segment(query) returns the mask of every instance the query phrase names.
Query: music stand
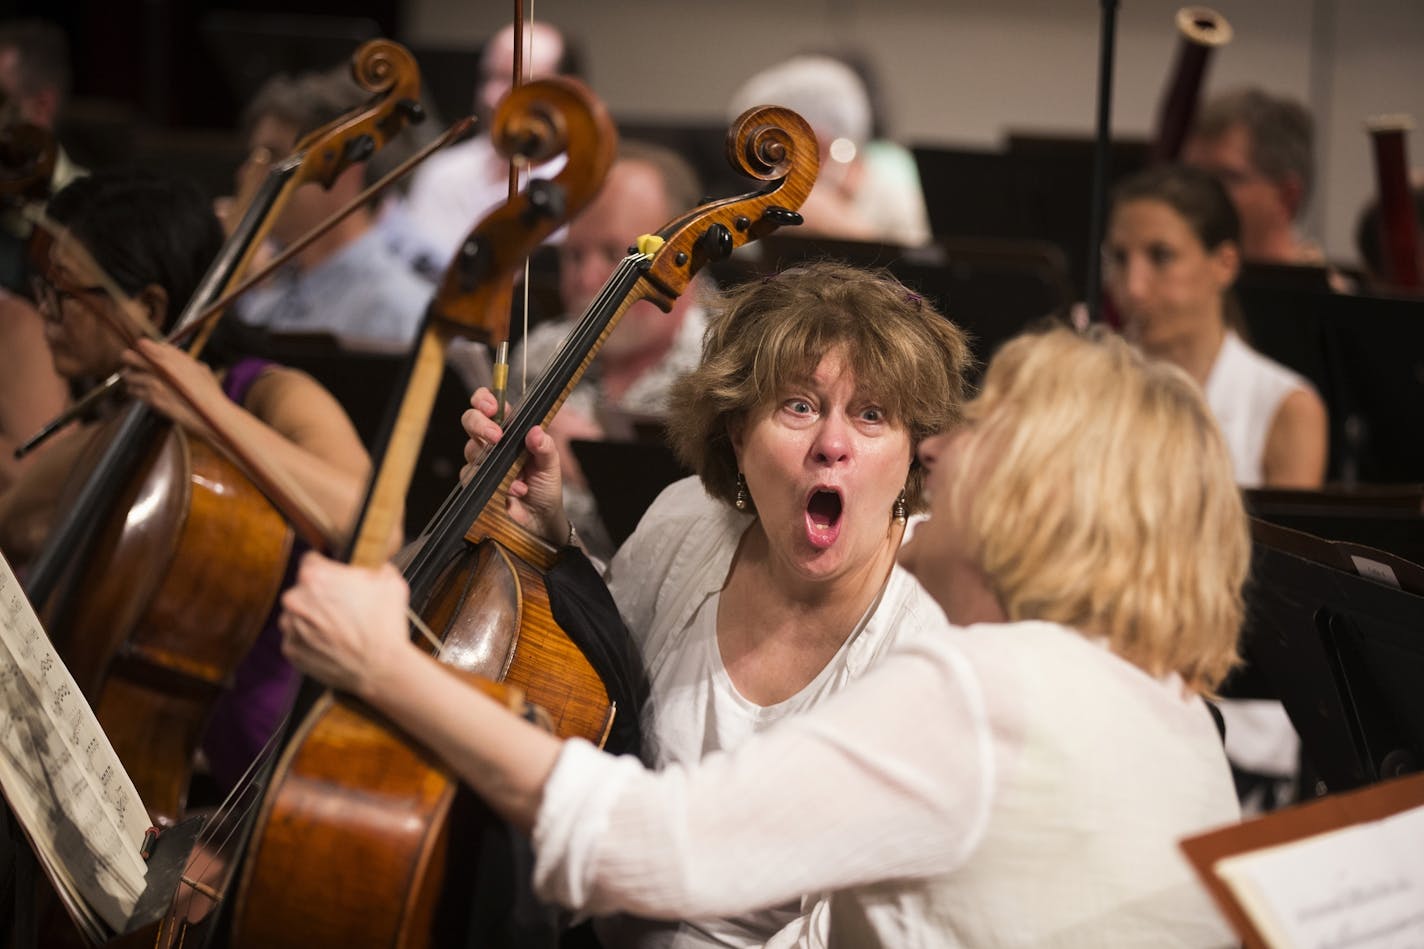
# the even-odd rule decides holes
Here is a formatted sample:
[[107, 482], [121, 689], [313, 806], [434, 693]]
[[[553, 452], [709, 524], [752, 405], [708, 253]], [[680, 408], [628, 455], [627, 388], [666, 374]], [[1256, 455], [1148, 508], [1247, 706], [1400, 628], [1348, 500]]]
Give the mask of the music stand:
[[973, 235], [991, 238], [1013, 239], [1034, 236], [1029, 213], [1025, 207], [1018, 163], [1003, 152], [915, 145], [911, 149], [924, 195], [931, 233], [935, 235]]
[[1330, 540], [1348, 542], [1384, 551], [1417, 564], [1424, 564], [1424, 485], [1364, 485], [1349, 489], [1330, 486], [1321, 490], [1251, 489], [1244, 492], [1247, 507], [1252, 515], [1274, 524]]
[[695, 171], [703, 195], [738, 194], [752, 189], [754, 182], [738, 173], [729, 166], [726, 156], [727, 129], [725, 124], [702, 122], [677, 122], [664, 119], [617, 116], [617, 125], [620, 139], [627, 141], [640, 141], [665, 147], [683, 157]]
[[1424, 300], [1340, 294], [1241, 281], [1235, 289], [1245, 318], [1248, 340], [1259, 351], [1300, 372], [1314, 384], [1330, 411], [1330, 478], [1346, 482], [1405, 483], [1424, 481], [1424, 414], [1416, 410], [1424, 401]]
[[1424, 623], [1424, 569], [1389, 554], [1323, 540], [1261, 521], [1253, 521], [1253, 574], [1247, 590], [1248, 623], [1242, 646], [1248, 660], [1272, 686], [1301, 738], [1306, 757], [1331, 791], [1346, 790], [1419, 769], [1424, 759]]
[[307, 15], [290, 13], [253, 13], [219, 10], [204, 15], [200, 27], [208, 51], [235, 102], [240, 107], [251, 100], [266, 81], [278, 73], [295, 74], [329, 69], [350, 59], [352, 51], [365, 41], [381, 36], [380, 24], [368, 17]]
[[[1086, 296], [1086, 251], [1092, 239], [1092, 206], [1089, 198], [1094, 179], [1095, 139], [1088, 137], [1019, 133], [1011, 133], [1008, 140], [1008, 153], [1018, 165], [1023, 204], [1026, 210], [1030, 230], [1020, 236], [1050, 241], [1063, 249], [1068, 256], [1072, 285]], [[1105, 185], [1109, 192], [1119, 182], [1147, 165], [1150, 146], [1146, 141], [1119, 139], [1109, 142]]]

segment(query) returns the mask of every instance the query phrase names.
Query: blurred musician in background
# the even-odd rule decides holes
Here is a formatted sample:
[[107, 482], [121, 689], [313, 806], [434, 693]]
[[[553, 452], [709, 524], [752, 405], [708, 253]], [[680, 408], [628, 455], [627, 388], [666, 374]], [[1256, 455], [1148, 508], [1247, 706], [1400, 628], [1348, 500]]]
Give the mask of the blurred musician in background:
[[[66, 377], [100, 379], [123, 366], [128, 396], [145, 402], [196, 437], [210, 436], [206, 418], [222, 420], [225, 428], [302, 490], [339, 531], [348, 531], [361, 500], [371, 464], [341, 406], [309, 376], [262, 360], [223, 351], [216, 336], [204, 355], [220, 365], [215, 369], [170, 344], [145, 339], [132, 348], [116, 326], [124, 324], [120, 303], [110, 297], [77, 244], [160, 333], [170, 329], [222, 245], [222, 232], [207, 197], [195, 186], [140, 171], [106, 170], [77, 180], [52, 198], [48, 213], [66, 232], [54, 244], [35, 287], [55, 368]], [[233, 686], [214, 710], [205, 745], [214, 775], [226, 790], [240, 776], [285, 713], [295, 676], [281, 656], [275, 626], [268, 626], [237, 670]], [[0, 546], [13, 565], [25, 564], [44, 542], [70, 475], [89, 472], [75, 461], [103, 428], [93, 420], [45, 452], [0, 499]], [[196, 412], [153, 367], [158, 364], [179, 381], [201, 409]]]
[[1327, 421], [1323, 402], [1304, 378], [1250, 349], [1232, 326], [1235, 304], [1228, 292], [1240, 269], [1241, 225], [1232, 204], [1215, 178], [1199, 170], [1178, 166], [1159, 166], [1128, 179], [1115, 190], [1105, 250], [1105, 284], [1124, 320], [1125, 333], [1148, 353], [1180, 365], [1201, 385], [1231, 448], [1238, 483], [1245, 487], [1319, 487], [1324, 480], [1327, 451]]
[[1322, 250], [1301, 236], [1297, 227], [1312, 190], [1314, 173], [1313, 120], [1306, 106], [1294, 100], [1272, 95], [1258, 88], [1243, 88], [1214, 96], [1200, 110], [1181, 154], [1184, 163], [1213, 173], [1227, 189], [1240, 219], [1239, 252], [1244, 261], [1293, 264], [1325, 264]]
[[[404, 345], [413, 340], [434, 285], [411, 269], [389, 246], [375, 227], [375, 210], [366, 206], [347, 216], [270, 278], [238, 301], [235, 312], [243, 323], [281, 333], [328, 333], [348, 342]], [[367, 101], [368, 95], [350, 76], [348, 66], [325, 72], [273, 77], [259, 90], [245, 113], [250, 158], [239, 171], [239, 193], [246, 179], [288, 156], [303, 136]], [[416, 134], [407, 128], [367, 163], [351, 165], [327, 189], [314, 182], [299, 187], [273, 223], [272, 234], [278, 244], [291, 243], [326, 220], [414, 146]]]
[[[481, 55], [479, 76], [474, 90], [473, 113], [479, 120], [476, 135], [429, 158], [414, 175], [407, 199], [386, 210], [380, 226], [388, 242], [417, 270], [435, 275], [441, 274], [467, 233], [489, 210], [505, 201], [509, 192], [509, 160], [496, 152], [488, 130], [497, 104], [511, 88], [514, 59], [514, 26], [506, 25], [487, 42]], [[525, 24], [523, 65], [528, 80], [560, 75], [577, 75], [578, 67], [571, 48], [557, 28], [544, 21]], [[539, 167], [540, 177], [550, 177], [562, 168], [562, 155]]]
[[782, 105], [798, 113], [811, 125], [820, 147], [820, 171], [813, 191], [801, 209], [805, 222], [796, 233], [910, 246], [924, 245], [930, 238], [928, 215], [914, 159], [906, 149], [893, 143], [871, 138], [874, 125], [873, 103], [865, 82], [851, 65], [827, 54], [796, 55], [747, 79], [733, 95], [727, 111], [734, 118], [750, 107], [766, 104]]
[[[605, 559], [613, 554], [612, 545], [568, 442], [572, 439], [595, 440], [611, 437], [632, 437], [631, 422], [662, 418], [668, 407], [669, 390], [677, 378], [697, 365], [706, 324], [705, 311], [699, 300], [704, 278], [698, 277], [667, 314], [646, 300], [631, 305], [547, 430], [558, 446], [564, 479], [566, 508], [590, 552]], [[559, 249], [559, 285], [566, 316], [535, 327], [511, 356], [512, 392], [522, 392], [526, 358], [532, 384], [595, 298], [637, 237], [655, 232], [681, 211], [697, 206], [701, 193], [696, 173], [682, 157], [660, 146], [625, 140], [595, 202], [570, 223]]]

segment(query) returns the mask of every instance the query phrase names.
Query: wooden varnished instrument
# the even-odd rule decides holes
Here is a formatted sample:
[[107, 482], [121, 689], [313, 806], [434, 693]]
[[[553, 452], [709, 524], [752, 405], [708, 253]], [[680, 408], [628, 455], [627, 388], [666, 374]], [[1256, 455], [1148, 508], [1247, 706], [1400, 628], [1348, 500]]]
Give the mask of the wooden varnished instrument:
[[1413, 130], [1413, 120], [1407, 115], [1396, 114], [1371, 117], [1366, 124], [1371, 140], [1376, 172], [1379, 213], [1379, 233], [1384, 283], [1391, 289], [1417, 293], [1424, 282], [1424, 276], [1421, 272], [1419, 222], [1416, 212], [1416, 202], [1410, 180], [1406, 141], [1407, 134]]
[[[232, 942], [237, 945], [442, 945], [453, 924], [441, 908], [446, 892], [466, 893], [475, 854], [449, 842], [450, 828], [463, 820], [455, 810], [457, 783], [421, 750], [350, 698], [324, 691], [301, 720], [277, 768], [261, 809], [243, 872], [233, 921]], [[426, 328], [411, 365], [401, 407], [350, 556], [352, 563], [370, 565], [381, 563], [443, 368], [445, 342], [456, 333], [494, 343], [508, 320], [507, 283], [527, 255], [595, 196], [612, 161], [617, 135], [606, 110], [580, 83], [561, 79], [528, 83], [509, 93], [496, 112], [491, 136], [501, 152], [540, 162], [563, 150], [570, 158], [552, 180], [538, 180], [480, 222], [452, 261], [426, 317]]]
[[[26, 576], [26, 592], [42, 608], [47, 626], [155, 819], [165, 822], [182, 812], [192, 757], [210, 708], [262, 628], [281, 585], [293, 538], [285, 520], [225, 455], [136, 403], [99, 431], [60, 508], [64, 513]], [[273, 169], [176, 324], [180, 329], [242, 275], [287, 197], [306, 182], [328, 183], [394, 136], [417, 111], [418, 72], [407, 50], [389, 41], [371, 41], [355, 53], [352, 73], [373, 95], [372, 102], [304, 138], [293, 155]]]
[[1179, 42], [1170, 79], [1162, 95], [1150, 157], [1153, 163], [1176, 161], [1195, 118], [1199, 96], [1213, 52], [1231, 41], [1234, 32], [1229, 22], [1215, 10], [1203, 5], [1180, 8], [1176, 15]]
[[[616, 271], [537, 385], [507, 424], [505, 436], [469, 482], [454, 492], [418, 541], [419, 549], [406, 571], [417, 609], [442, 642], [438, 658], [460, 671], [513, 685], [530, 702], [546, 711], [555, 733], [602, 743], [616, 714], [603, 684], [587, 657], [556, 621], [542, 578], [561, 553], [508, 518], [505, 491], [524, 460], [523, 439], [531, 427], [552, 417], [627, 308], [642, 299], [668, 309], [702, 266], [781, 225], [799, 223], [798, 209], [815, 182], [816, 146], [810, 127], [788, 110], [767, 107], [744, 114], [729, 134], [729, 154], [738, 169], [769, 184], [762, 191], [702, 206], [676, 219], [656, 235], [647, 235]], [[414, 745], [375, 755], [357, 754], [359, 733], [378, 723], [348, 699], [327, 696], [323, 704], [342, 713], [330, 747], [318, 757], [303, 750], [288, 751], [286, 763], [294, 802], [280, 809], [270, 795], [265, 807], [266, 839], [256, 844], [247, 868], [233, 941], [240, 946], [437, 946], [460, 933], [475, 886], [476, 840], [416, 832], [425, 807], [451, 827], [487, 819], [479, 807], [461, 817], [455, 775]], [[333, 783], [349, 781], [353, 771], [365, 780], [378, 776], [414, 796], [392, 799], [368, 789], [337, 806], [326, 796]], [[341, 825], [337, 831], [312, 826], [316, 818]], [[432, 801], [417, 809], [409, 800]]]

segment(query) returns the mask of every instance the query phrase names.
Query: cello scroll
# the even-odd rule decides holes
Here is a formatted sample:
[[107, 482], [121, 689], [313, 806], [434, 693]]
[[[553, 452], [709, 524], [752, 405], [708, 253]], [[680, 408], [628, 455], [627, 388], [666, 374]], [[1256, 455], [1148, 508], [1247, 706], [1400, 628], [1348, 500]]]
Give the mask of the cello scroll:
[[292, 183], [317, 182], [328, 188], [348, 166], [365, 160], [402, 131], [406, 124], [423, 120], [424, 113], [419, 101], [420, 73], [414, 57], [404, 46], [385, 38], [365, 42], [353, 55], [351, 70], [354, 80], [373, 94], [373, 102], [359, 113], [346, 115], [311, 133], [296, 144], [295, 153], [306, 156]]
[[724, 259], [738, 247], [783, 226], [801, 223], [798, 211], [815, 183], [819, 165], [817, 145], [811, 127], [795, 112], [781, 107], [761, 106], [744, 112], [728, 130], [727, 157], [734, 168], [747, 176], [776, 184], [760, 191], [706, 204], [676, 219], [656, 235], [657, 240], [646, 249], [653, 254], [645, 275], [657, 291], [647, 298], [666, 311], [703, 265]]

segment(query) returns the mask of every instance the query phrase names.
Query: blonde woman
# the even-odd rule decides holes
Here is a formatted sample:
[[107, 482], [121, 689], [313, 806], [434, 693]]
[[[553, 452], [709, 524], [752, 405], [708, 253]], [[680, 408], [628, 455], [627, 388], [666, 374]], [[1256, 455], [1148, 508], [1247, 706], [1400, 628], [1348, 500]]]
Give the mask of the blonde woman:
[[960, 628], [913, 639], [841, 694], [724, 754], [656, 773], [578, 742], [562, 743], [475, 694], [408, 641], [404, 622], [405, 590], [395, 570], [359, 571], [311, 556], [285, 602], [286, 650], [300, 667], [371, 702], [445, 758], [493, 807], [533, 834], [536, 887], [545, 897], [586, 912], [685, 918], [744, 912], [811, 891], [831, 894], [767, 945], [1220, 945], [1231, 939], [1175, 847], [1182, 835], [1237, 819], [1235, 798], [1218, 734], [1202, 698], [1233, 666], [1250, 543], [1227, 452], [1195, 385], [1177, 368], [1145, 360], [1120, 339], [1087, 340], [1056, 331], [1010, 342], [993, 361], [964, 427], [921, 443], [932, 513], [899, 556]]

